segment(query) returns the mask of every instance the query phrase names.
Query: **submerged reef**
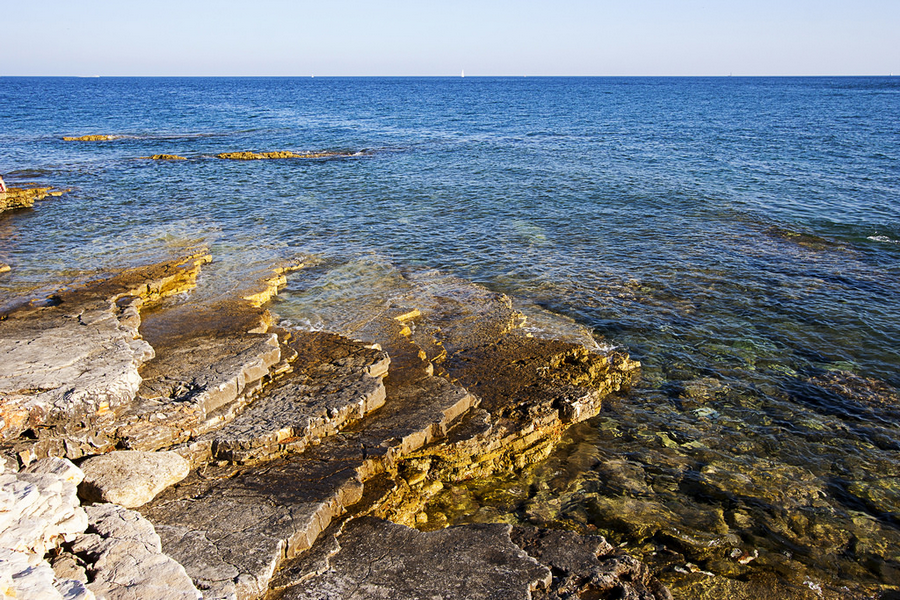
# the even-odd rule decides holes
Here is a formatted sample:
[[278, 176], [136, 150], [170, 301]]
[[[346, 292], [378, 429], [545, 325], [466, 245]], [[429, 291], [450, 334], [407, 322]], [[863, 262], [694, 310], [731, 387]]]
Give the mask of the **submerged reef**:
[[40, 589], [46, 598], [265, 598], [430, 597], [437, 594], [469, 598], [672, 598], [645, 565], [596, 536], [519, 525], [475, 524], [444, 529], [438, 513], [425, 511], [429, 500], [461, 481], [517, 471], [548, 456], [569, 426], [596, 415], [605, 397], [627, 388], [640, 366], [624, 353], [534, 336], [507, 297], [461, 281], [455, 289], [398, 297], [367, 316], [349, 336], [280, 326], [264, 307], [302, 264], [282, 266], [235, 296], [200, 303], [189, 294], [210, 254], [202, 250], [179, 258], [123, 272], [7, 311], [0, 318], [0, 463], [0, 519], [7, 523], [0, 586], [8, 594]]

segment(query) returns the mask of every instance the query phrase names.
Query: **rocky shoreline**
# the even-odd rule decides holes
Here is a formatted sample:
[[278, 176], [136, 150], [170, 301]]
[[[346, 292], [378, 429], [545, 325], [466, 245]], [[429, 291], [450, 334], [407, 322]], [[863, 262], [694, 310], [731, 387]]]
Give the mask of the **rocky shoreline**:
[[[605, 397], [627, 387], [639, 365], [620, 352], [533, 336], [507, 297], [468, 284], [396, 300], [354, 328], [350, 336], [278, 327], [265, 307], [295, 265], [277, 268], [253, 291], [209, 304], [192, 302], [189, 293], [211, 255], [202, 251], [170, 261], [135, 269], [0, 314], [0, 430], [3, 464], [0, 517], [10, 524], [3, 545], [0, 585], [24, 598], [419, 598], [671, 598], [644, 565], [595, 536], [503, 524], [443, 528], [438, 514], [425, 512], [426, 501], [452, 483], [520, 469], [547, 456], [569, 426], [597, 414]], [[23, 498], [48, 498], [33, 504], [45, 526], [34, 528]], [[17, 531], [40, 531], [41, 544], [18, 544]]]

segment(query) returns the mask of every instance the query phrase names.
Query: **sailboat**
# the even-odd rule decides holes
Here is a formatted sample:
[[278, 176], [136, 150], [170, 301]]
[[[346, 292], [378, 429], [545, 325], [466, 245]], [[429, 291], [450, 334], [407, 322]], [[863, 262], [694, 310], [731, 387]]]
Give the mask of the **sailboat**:
[[464, 68], [461, 72], [461, 78], [464, 78], [465, 77]]

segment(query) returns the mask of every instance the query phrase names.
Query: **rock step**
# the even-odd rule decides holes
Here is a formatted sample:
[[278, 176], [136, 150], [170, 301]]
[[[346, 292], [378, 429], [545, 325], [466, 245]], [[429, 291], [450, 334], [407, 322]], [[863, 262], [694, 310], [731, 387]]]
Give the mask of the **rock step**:
[[205, 458], [239, 463], [270, 458], [289, 452], [302, 452], [307, 446], [336, 433], [349, 423], [382, 406], [386, 397], [383, 379], [391, 362], [387, 354], [376, 347], [327, 332], [282, 332], [284, 343], [295, 358], [290, 364], [292, 369], [271, 386], [242, 413], [222, 428], [199, 437], [191, 446]]
[[591, 350], [581, 344], [534, 337], [524, 328], [525, 318], [512, 308], [508, 297], [437, 275], [426, 273], [419, 276], [427, 293], [420, 294], [417, 313], [404, 321], [408, 338], [427, 355], [435, 356], [435, 369], [450, 381], [467, 389], [480, 400], [477, 407], [460, 416], [446, 436], [436, 436], [437, 442], [405, 454], [395, 467], [399, 476], [388, 498], [383, 499], [371, 513], [398, 523], [429, 528], [444, 527], [443, 521], [426, 524], [425, 506], [430, 498], [446, 484], [475, 477], [488, 477], [497, 472], [520, 469], [550, 454], [567, 427], [598, 413], [604, 396], [627, 387], [639, 364], [620, 352]]
[[24, 453], [19, 459], [25, 464], [44, 456], [65, 456], [73, 458], [106, 450], [112, 442], [103, 435], [115, 419], [117, 411], [129, 407], [140, 385], [139, 367], [153, 356], [153, 350], [138, 334], [141, 307], [193, 287], [202, 264], [211, 258], [204, 252], [142, 268], [124, 270], [111, 278], [59, 293], [40, 303], [26, 304], [0, 315], [0, 362], [5, 366], [0, 375], [0, 436], [6, 444], [6, 453]]
[[[306, 451], [261, 463], [242, 465], [212, 465], [199, 469], [140, 509], [155, 524], [166, 552], [182, 563], [207, 598], [254, 598], [263, 594], [280, 561], [310, 548], [322, 531], [362, 497], [363, 482], [377, 474], [392, 470], [398, 459], [444, 435], [454, 420], [477, 402], [465, 389], [430, 374], [429, 363], [421, 358], [418, 349], [403, 334], [403, 323], [387, 316], [379, 327], [393, 335], [388, 339], [398, 358], [391, 357], [389, 374], [384, 380], [386, 399], [382, 407], [347, 427], [315, 443], [297, 445]], [[259, 412], [252, 407], [226, 428], [210, 436], [226, 441], [228, 435], [248, 425], [256, 442], [247, 444], [248, 449], [266, 448], [265, 435], [257, 435], [287, 421], [280, 418], [257, 421], [270, 403], [281, 402], [286, 414], [291, 402], [313, 397], [298, 384], [319, 369], [339, 373], [361, 368], [371, 380], [382, 373], [385, 360], [373, 361], [379, 351], [351, 341], [329, 334], [308, 335], [297, 332], [293, 348], [299, 353], [292, 372], [262, 397]], [[337, 401], [349, 388], [339, 383], [330, 388], [331, 398], [318, 398], [318, 407]], [[325, 347], [342, 353], [337, 360], [326, 360]]]

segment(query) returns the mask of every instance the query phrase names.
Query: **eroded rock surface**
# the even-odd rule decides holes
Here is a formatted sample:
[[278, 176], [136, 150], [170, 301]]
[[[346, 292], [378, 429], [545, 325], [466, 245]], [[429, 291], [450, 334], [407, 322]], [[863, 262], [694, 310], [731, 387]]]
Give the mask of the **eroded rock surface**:
[[138, 507], [153, 499], [160, 491], [184, 479], [190, 471], [190, 463], [176, 452], [115, 451], [110, 453], [91, 457], [81, 463], [81, 468], [85, 475], [79, 494], [88, 501], [114, 503], [129, 508]]
[[88, 532], [76, 540], [72, 548], [73, 553], [88, 558], [91, 581], [87, 586], [96, 596], [110, 600], [143, 600], [149, 598], [163, 598], [176, 600], [199, 600], [202, 596], [192, 583], [182, 566], [161, 552], [160, 541], [151, 524], [138, 513], [114, 504], [98, 504], [86, 508], [90, 523]]
[[201, 265], [209, 260], [208, 254], [200, 253], [186, 258], [123, 272], [113, 278], [54, 296], [42, 305], [27, 305], [8, 312], [0, 322], [0, 360], [6, 366], [0, 374], [0, 436], [9, 442], [27, 430], [41, 443], [23, 442], [33, 455], [54, 455], [75, 458], [111, 447], [102, 428], [114, 420], [117, 411], [130, 405], [141, 383], [138, 368], [153, 356], [153, 350], [139, 335], [140, 310], [143, 305], [189, 288], [193, 285]]
[[533, 559], [511, 541], [509, 525], [484, 525], [453, 528], [427, 533], [374, 518], [361, 518], [348, 523], [338, 540], [341, 549], [330, 560], [330, 568], [295, 585], [288, 586], [270, 595], [271, 599], [298, 600], [404, 599], [423, 598], [465, 598], [473, 600], [499, 600], [530, 599], [532, 590], [550, 585], [552, 578], [550, 570]]
[[4, 597], [38, 599], [76, 598], [90, 600], [94, 597], [75, 581], [56, 576], [45, 556], [65, 542], [74, 540], [88, 526], [88, 518], [77, 498], [77, 486], [83, 476], [80, 470], [67, 460], [58, 458], [48, 458], [36, 462], [20, 472], [0, 474], [0, 590]]
[[432, 532], [424, 532], [370, 517], [350, 521], [341, 531], [326, 537], [322, 544], [326, 552], [317, 554], [314, 561], [303, 558], [288, 563], [275, 579], [266, 600], [395, 599], [441, 598], [448, 599], [596, 599], [671, 600], [672, 596], [649, 572], [646, 566], [625, 554], [616, 552], [601, 536], [582, 536], [569, 532], [495, 524], [459, 526]]

